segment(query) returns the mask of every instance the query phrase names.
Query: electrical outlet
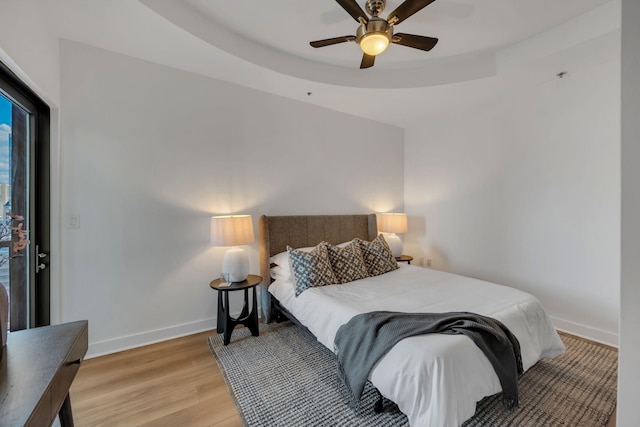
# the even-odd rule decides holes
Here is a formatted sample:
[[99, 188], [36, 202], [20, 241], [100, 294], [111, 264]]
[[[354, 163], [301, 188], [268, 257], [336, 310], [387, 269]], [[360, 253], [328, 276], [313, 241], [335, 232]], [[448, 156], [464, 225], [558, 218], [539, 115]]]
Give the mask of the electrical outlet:
[[426, 262], [426, 266], [430, 268], [431, 266], [431, 259], [427, 259]]
[[424, 266], [424, 259], [425, 258], [421, 257], [418, 260], [418, 265], [420, 266]]

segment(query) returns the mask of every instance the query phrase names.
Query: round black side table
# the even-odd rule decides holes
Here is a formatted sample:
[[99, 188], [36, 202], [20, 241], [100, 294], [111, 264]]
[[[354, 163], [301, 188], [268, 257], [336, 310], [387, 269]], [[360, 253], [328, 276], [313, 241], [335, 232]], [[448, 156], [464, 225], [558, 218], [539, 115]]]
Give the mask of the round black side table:
[[411, 265], [411, 261], [413, 260], [413, 257], [409, 255], [404, 255], [404, 254], [399, 257], [396, 258], [396, 261], [399, 262], [406, 262]]
[[[249, 275], [246, 280], [239, 282], [233, 282], [230, 286], [220, 287], [221, 279], [214, 280], [210, 283], [210, 287], [218, 292], [217, 332], [218, 333], [223, 333], [223, 342], [225, 346], [229, 343], [233, 329], [239, 324], [241, 324], [249, 328], [253, 336], [259, 336], [258, 316], [256, 290], [256, 286], [262, 282], [262, 277], [255, 275]], [[244, 306], [239, 316], [235, 319], [231, 317], [229, 303], [229, 292], [235, 291], [244, 290]], [[249, 289], [253, 291], [251, 307], [249, 309]]]

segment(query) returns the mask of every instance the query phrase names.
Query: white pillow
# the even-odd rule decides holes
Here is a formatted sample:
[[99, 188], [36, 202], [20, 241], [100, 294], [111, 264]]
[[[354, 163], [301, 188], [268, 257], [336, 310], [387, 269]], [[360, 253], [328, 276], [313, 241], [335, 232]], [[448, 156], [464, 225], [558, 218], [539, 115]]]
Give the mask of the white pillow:
[[291, 271], [284, 268], [282, 266], [276, 265], [270, 269], [270, 273], [271, 277], [275, 280], [291, 280], [292, 276]]
[[[289, 259], [289, 255], [287, 251], [284, 251], [270, 257], [270, 263], [282, 267], [291, 279], [291, 269]], [[307, 247], [297, 248], [296, 250], [307, 252], [311, 252], [315, 247]], [[337, 246], [342, 248], [350, 244], [353, 241], [351, 241], [341, 243]], [[271, 276], [273, 277], [273, 272]]]
[[[290, 272], [291, 269], [289, 261], [289, 255], [287, 251], [285, 251], [270, 257], [270, 263], [275, 264]], [[305, 252], [310, 252], [316, 247], [305, 247], [301, 248], [297, 248], [297, 250]]]

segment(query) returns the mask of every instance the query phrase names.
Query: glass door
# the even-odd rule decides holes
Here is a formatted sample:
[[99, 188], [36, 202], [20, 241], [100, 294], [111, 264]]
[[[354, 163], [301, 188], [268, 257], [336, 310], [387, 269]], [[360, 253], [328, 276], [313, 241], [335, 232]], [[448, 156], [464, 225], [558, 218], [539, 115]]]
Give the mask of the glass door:
[[49, 170], [48, 107], [0, 63], [0, 285], [6, 288], [9, 299], [9, 330], [13, 331], [49, 324], [49, 275], [48, 268], [49, 222]]

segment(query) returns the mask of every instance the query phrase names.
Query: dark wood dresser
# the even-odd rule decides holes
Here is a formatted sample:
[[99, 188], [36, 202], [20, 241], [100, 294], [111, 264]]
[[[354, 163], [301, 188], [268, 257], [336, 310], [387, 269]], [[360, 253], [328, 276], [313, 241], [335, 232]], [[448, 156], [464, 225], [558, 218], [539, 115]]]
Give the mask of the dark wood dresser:
[[50, 426], [58, 415], [63, 427], [73, 426], [71, 406], [68, 392], [88, 348], [88, 321], [78, 321], [63, 324], [36, 328], [10, 333], [8, 337], [4, 355], [0, 367], [0, 426]]

